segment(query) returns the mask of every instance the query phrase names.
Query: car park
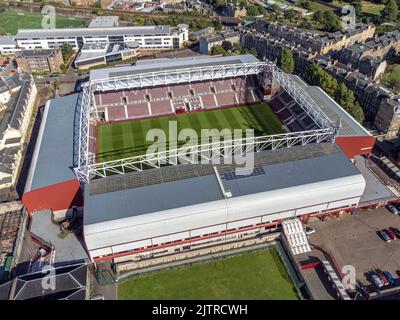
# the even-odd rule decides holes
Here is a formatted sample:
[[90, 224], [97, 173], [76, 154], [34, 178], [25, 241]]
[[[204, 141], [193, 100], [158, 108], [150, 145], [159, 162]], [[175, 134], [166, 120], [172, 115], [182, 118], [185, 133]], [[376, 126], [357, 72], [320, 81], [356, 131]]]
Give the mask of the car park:
[[390, 285], [394, 285], [396, 284], [396, 280], [393, 277], [390, 272], [386, 271], [383, 271], [383, 273], [388, 281], [390, 282]]
[[376, 274], [380, 279], [383, 283], [385, 287], [386, 286], [390, 284], [390, 281], [389, 281], [381, 270], [376, 270]]
[[394, 231], [393, 231], [389, 229], [384, 229], [384, 233], [385, 231], [393, 241], [394, 240], [398, 238], [397, 237]]
[[393, 231], [396, 235], [399, 240], [400, 238], [400, 230], [399, 229], [394, 227], [390, 227], [389, 229]]
[[379, 236], [385, 241], [387, 242], [391, 242], [391, 238], [390, 237], [384, 230], [379, 230], [381, 231], [378, 231]]
[[371, 282], [378, 288], [382, 288], [384, 285], [383, 281], [375, 274], [372, 274], [371, 277]]
[[360, 282], [358, 281], [357, 280], [356, 289], [365, 299], [369, 299], [370, 297], [368, 289]]
[[400, 211], [395, 207], [397, 206], [392, 205], [388, 205], [387, 207], [389, 211], [393, 213], [394, 214], [399, 214]]

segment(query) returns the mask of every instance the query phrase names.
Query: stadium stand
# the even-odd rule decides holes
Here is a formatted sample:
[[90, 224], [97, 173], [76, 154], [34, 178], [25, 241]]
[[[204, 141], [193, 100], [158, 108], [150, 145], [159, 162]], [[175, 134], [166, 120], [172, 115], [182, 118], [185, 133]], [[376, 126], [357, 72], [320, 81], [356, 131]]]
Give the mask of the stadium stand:
[[141, 102], [143, 103], [130, 104], [126, 106], [127, 114], [127, 118], [133, 119], [134, 118], [139, 118], [146, 117], [150, 115], [149, 107], [147, 102]]
[[271, 99], [269, 103], [273, 110], [288, 129], [292, 132], [296, 132], [315, 129], [318, 129], [318, 127], [315, 123], [297, 103], [293, 99], [285, 90]]
[[105, 107], [105, 117], [106, 121], [118, 121], [132, 119], [139, 119], [151, 116], [160, 116], [178, 113], [209, 109], [261, 102], [257, 81], [255, 77], [249, 76], [247, 77], [240, 77], [201, 82], [179, 84], [175, 84], [164, 87], [160, 86], [140, 89], [134, 89], [117, 91], [99, 92], [94, 92], [94, 101], [98, 110]]
[[219, 106], [223, 105], [230, 106], [238, 104], [234, 93], [232, 92], [226, 92], [224, 93], [219, 93], [215, 94], [217, 101], [217, 105]]
[[204, 109], [215, 109], [217, 106], [217, 102], [214, 94], [209, 94], [201, 96], [202, 104]]
[[210, 84], [207, 80], [207, 82], [199, 82], [193, 83], [189, 86], [195, 91], [193, 92], [197, 95], [209, 94], [210, 92]]
[[117, 106], [115, 107], [108, 107], [105, 112], [106, 114], [106, 121], [114, 121], [123, 120], [127, 118], [126, 113], [125, 107], [123, 106]]

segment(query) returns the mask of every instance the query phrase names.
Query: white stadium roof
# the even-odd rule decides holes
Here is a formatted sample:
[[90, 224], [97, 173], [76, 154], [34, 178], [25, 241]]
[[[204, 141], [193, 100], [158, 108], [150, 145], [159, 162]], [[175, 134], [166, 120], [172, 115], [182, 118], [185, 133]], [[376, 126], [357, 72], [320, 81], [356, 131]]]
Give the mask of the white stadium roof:
[[168, 59], [156, 59], [139, 61], [133, 66], [115, 67], [91, 70], [90, 75], [90, 79], [91, 81], [135, 74], [138, 74], [150, 72], [164, 71], [195, 67], [213, 66], [234, 64], [251, 63], [257, 63], [260, 61], [251, 54], [245, 54], [247, 55], [229, 56], [222, 57], [218, 56], [213, 57], [209, 56], [198, 56], [186, 58]]

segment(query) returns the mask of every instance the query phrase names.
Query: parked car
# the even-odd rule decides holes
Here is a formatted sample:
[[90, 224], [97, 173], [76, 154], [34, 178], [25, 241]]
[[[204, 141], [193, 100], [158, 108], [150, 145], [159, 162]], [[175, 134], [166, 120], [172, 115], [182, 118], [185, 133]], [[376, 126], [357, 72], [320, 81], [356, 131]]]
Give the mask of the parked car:
[[393, 214], [397, 214], [397, 216], [400, 212], [396, 207], [397, 206], [392, 205], [388, 205], [387, 207], [389, 211], [393, 213]]
[[379, 230], [381, 231], [378, 231], [379, 236], [385, 241], [387, 242], [391, 242], [391, 238], [390, 237], [384, 230]]
[[307, 235], [309, 235], [315, 233], [315, 229], [311, 227], [305, 227], [304, 230]]
[[396, 284], [396, 280], [393, 277], [390, 272], [387, 271], [383, 271], [383, 273], [388, 281], [389, 281], [391, 285], [395, 285]]
[[375, 274], [372, 274], [371, 277], [371, 282], [378, 288], [382, 288], [384, 285], [383, 281]]
[[395, 233], [396, 232], [391, 231], [393, 230], [388, 229], [384, 229], [384, 233], [385, 231], [393, 241], [394, 240], [398, 238], [397, 237]]
[[357, 281], [356, 288], [359, 293], [366, 299], [369, 299], [370, 297], [368, 289], [364, 286], [361, 282]]
[[376, 272], [376, 274], [381, 280], [384, 284], [384, 286], [386, 286], [390, 284], [390, 281], [389, 281], [381, 270], [378, 269], [374, 272]]
[[398, 228], [390, 227], [389, 229], [393, 231], [396, 235], [399, 240], [400, 238], [400, 230]]

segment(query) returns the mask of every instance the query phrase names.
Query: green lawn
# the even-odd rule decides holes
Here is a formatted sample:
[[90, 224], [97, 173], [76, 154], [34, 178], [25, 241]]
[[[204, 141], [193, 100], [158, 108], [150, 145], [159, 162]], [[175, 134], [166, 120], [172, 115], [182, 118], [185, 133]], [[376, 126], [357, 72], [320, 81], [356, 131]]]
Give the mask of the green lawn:
[[[223, 109], [211, 111], [198, 112], [167, 117], [146, 119], [144, 120], [101, 125], [98, 131], [98, 162], [113, 160], [139, 155], [145, 154], [149, 146], [153, 144], [153, 140], [149, 141], [146, 140], [146, 135], [150, 129], [162, 129], [165, 133], [167, 138], [169, 135], [169, 126], [170, 122], [176, 121], [177, 125], [177, 133], [186, 128], [191, 128], [195, 130], [200, 137], [201, 129], [215, 129], [219, 130], [226, 129], [254, 129], [255, 135], [265, 135], [283, 132], [282, 126], [280, 122], [268, 105], [263, 104], [244, 107]], [[183, 140], [180, 145], [185, 144]]]
[[[0, 34], [9, 33], [15, 35], [18, 29], [29, 29], [42, 28], [42, 22], [43, 16], [38, 13], [23, 13], [5, 12], [0, 14]], [[85, 25], [86, 19], [57, 15], [56, 18], [56, 28], [79, 27]]]
[[383, 77], [382, 81], [382, 85], [383, 84], [396, 91], [396, 92], [400, 92], [400, 64], [395, 64], [391, 65], [388, 65]]
[[161, 272], [139, 278], [135, 278], [121, 282], [118, 286], [118, 299], [123, 300], [131, 299], [135, 300], [148, 299], [154, 300], [161, 299], [207, 299], [216, 300], [220, 299], [279, 300], [294, 300], [298, 298], [288, 274], [275, 249], [268, 249], [229, 258], [222, 260]]

